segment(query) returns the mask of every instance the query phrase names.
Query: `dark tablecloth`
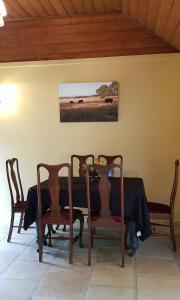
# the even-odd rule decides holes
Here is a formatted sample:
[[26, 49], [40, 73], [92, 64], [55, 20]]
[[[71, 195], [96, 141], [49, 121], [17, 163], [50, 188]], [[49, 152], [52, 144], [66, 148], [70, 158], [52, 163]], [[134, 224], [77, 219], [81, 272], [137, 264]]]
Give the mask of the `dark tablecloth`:
[[[125, 203], [124, 207], [125, 211], [125, 220], [135, 222], [136, 226], [136, 232], [140, 231], [141, 233], [140, 239], [143, 240], [147, 238], [151, 235], [151, 229], [147, 204], [143, 181], [141, 178], [132, 178], [128, 177], [124, 179]], [[37, 186], [32, 186], [34, 187], [29, 188], [27, 198], [27, 205], [24, 218], [24, 229], [27, 230], [32, 223], [36, 221], [37, 215], [37, 207], [38, 203], [37, 192]], [[72, 193], [73, 205], [77, 207], [87, 207], [86, 200], [86, 188], [85, 179], [81, 177], [72, 177]], [[117, 178], [110, 178], [112, 186], [110, 198], [110, 208], [113, 215], [119, 215], [120, 211], [119, 198], [119, 186]], [[61, 177], [60, 203], [62, 207], [68, 205], [67, 184], [67, 177]], [[99, 206], [99, 195], [96, 182], [93, 182], [91, 190], [91, 197], [93, 200], [91, 205], [94, 210], [98, 210]], [[47, 181], [44, 181], [41, 185], [42, 189], [43, 207], [44, 212], [50, 205], [50, 198], [49, 193], [47, 187]]]

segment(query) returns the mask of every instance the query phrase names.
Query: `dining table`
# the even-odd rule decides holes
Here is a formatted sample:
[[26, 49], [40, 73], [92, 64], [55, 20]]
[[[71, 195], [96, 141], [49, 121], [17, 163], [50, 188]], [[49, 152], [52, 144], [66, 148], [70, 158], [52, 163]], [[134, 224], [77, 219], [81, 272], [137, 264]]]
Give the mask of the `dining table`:
[[[147, 200], [144, 187], [143, 179], [136, 177], [124, 177], [124, 212], [125, 222], [128, 227], [130, 224], [130, 242], [132, 245], [134, 237], [134, 241], [138, 239], [142, 241], [148, 238], [152, 234], [150, 222], [148, 209]], [[37, 221], [38, 203], [37, 188], [37, 184], [28, 189], [27, 199], [27, 203], [24, 218], [24, 222], [23, 226], [26, 231], [32, 223]], [[86, 184], [85, 177], [72, 177], [72, 199], [74, 207], [85, 208], [87, 207], [86, 190]], [[120, 215], [120, 194], [119, 183], [118, 178], [114, 177], [110, 177], [109, 179], [111, 183], [111, 189], [109, 205], [112, 215]], [[62, 208], [68, 205], [68, 186], [67, 177], [60, 177], [61, 183], [59, 197], [59, 202]], [[49, 194], [47, 180], [46, 180], [41, 183], [42, 203], [42, 213], [45, 213], [51, 204], [50, 196]], [[98, 189], [98, 184], [95, 180], [91, 185], [91, 207], [94, 211], [99, 209], [100, 205], [100, 201]], [[137, 239], [137, 235], [139, 236]]]

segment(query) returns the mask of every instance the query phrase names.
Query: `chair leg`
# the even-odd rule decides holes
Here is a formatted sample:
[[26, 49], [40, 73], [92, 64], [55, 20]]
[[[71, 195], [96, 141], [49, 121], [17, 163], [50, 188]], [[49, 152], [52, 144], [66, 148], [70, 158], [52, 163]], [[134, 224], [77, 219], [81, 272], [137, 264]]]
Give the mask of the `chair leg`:
[[42, 224], [39, 224], [39, 232], [38, 236], [39, 250], [39, 262], [42, 262], [43, 252], [43, 238], [44, 234], [43, 236]]
[[11, 215], [10, 225], [9, 230], [7, 241], [8, 242], [10, 242], [12, 234], [14, 222], [14, 212], [12, 212]]
[[79, 237], [79, 247], [82, 248], [84, 247], [82, 240], [83, 231], [84, 225], [84, 216], [82, 215], [83, 216], [79, 217], [80, 224]]
[[48, 225], [48, 232], [49, 238], [49, 242], [48, 246], [51, 247], [52, 245], [51, 235], [52, 229], [52, 225]]
[[94, 241], [93, 239], [94, 229], [96, 228], [92, 228], [91, 235], [91, 247], [92, 249], [94, 245]]
[[127, 221], [125, 225], [124, 241], [125, 243], [125, 249], [128, 250], [130, 246], [129, 243], [129, 222]]
[[125, 249], [125, 242], [126, 228], [124, 228], [124, 223], [121, 227], [121, 250], [122, 260], [121, 265], [123, 269], [124, 267], [124, 263]]
[[92, 240], [92, 230], [90, 226], [89, 225], [88, 232], [88, 266], [91, 266], [91, 254]]
[[21, 213], [20, 220], [18, 228], [18, 233], [20, 234], [22, 226], [24, 213]]
[[73, 227], [70, 223], [70, 229], [69, 244], [69, 264], [72, 264], [73, 262]]
[[[93, 227], [92, 230], [92, 234], [95, 235], [96, 233], [96, 227]], [[87, 220], [87, 225], [88, 223], [88, 218]]]
[[172, 220], [170, 220], [170, 233], [171, 239], [173, 246], [173, 251], [177, 252], [175, 251], [177, 251], [176, 244], [175, 236], [174, 227], [174, 221]]

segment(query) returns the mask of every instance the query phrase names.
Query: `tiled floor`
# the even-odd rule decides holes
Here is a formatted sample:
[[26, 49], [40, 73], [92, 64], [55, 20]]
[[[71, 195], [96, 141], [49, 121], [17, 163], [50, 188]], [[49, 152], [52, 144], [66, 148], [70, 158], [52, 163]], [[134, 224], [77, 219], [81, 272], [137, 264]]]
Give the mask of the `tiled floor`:
[[[179, 251], [175, 254], [171, 249], [171, 245], [168, 237], [152, 237], [141, 243], [136, 255], [133, 257], [126, 256], [126, 262], [124, 270], [120, 267], [119, 240], [95, 240], [92, 258], [92, 267], [87, 267], [87, 248], [79, 249], [78, 244], [74, 245], [74, 263], [69, 266], [68, 259], [67, 242], [57, 240], [52, 248], [44, 247], [43, 263], [38, 263], [38, 257], [35, 233], [35, 229], [31, 229], [26, 232], [24, 230], [20, 235], [14, 231], [11, 244], [6, 242], [7, 233], [7, 229], [0, 228], [0, 299], [5, 300], [94, 300], [157, 300], [173, 300], [180, 299], [180, 226], [177, 226], [177, 239]], [[83, 240], [86, 246], [86, 229]]]

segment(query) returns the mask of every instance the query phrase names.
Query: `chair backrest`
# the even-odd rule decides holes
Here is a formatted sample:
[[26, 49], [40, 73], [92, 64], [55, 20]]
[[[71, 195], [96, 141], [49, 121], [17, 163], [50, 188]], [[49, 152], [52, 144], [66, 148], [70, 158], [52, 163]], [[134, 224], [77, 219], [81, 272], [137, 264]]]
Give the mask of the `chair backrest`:
[[98, 161], [102, 160], [100, 159], [105, 159], [107, 165], [108, 164], [114, 164], [116, 163], [121, 165], [122, 167], [123, 163], [123, 157], [120, 155], [105, 155], [102, 154], [98, 155]]
[[75, 159], [78, 160], [79, 168], [79, 176], [85, 176], [85, 174], [86, 168], [83, 166], [87, 164], [87, 160], [88, 160], [90, 164], [94, 164], [94, 156], [93, 154], [83, 155], [79, 155], [73, 154], [71, 157], [71, 161], [72, 173], [72, 177], [74, 174], [74, 161]]
[[11, 158], [13, 159], [8, 159], [6, 162], [6, 170], [8, 182], [11, 198], [11, 206], [17, 205], [22, 202], [24, 201], [24, 197], [21, 180], [19, 170], [18, 158]]
[[[91, 182], [94, 182], [90, 176], [92, 168], [94, 168], [95, 172], [99, 175], [99, 179], [97, 181], [99, 193], [100, 205], [100, 210], [98, 214], [101, 218], [108, 219], [112, 214], [110, 208], [110, 201], [113, 200], [110, 196], [111, 194], [111, 189], [112, 187], [111, 180], [117, 180], [117, 193], [119, 196], [120, 218], [121, 217], [124, 223], [124, 194], [123, 173], [123, 169], [121, 165], [116, 164], [113, 164], [109, 165], [98, 165], [88, 166], [87, 169], [86, 175], [87, 195], [88, 217], [89, 218], [91, 218], [91, 195]], [[119, 172], [116, 172], [119, 176], [115, 178], [111, 179], [108, 175], [110, 170], [114, 170], [119, 168]]]
[[[52, 165], [41, 163], [37, 165], [37, 178], [38, 200], [38, 213], [39, 219], [41, 218], [42, 214], [42, 204], [43, 200], [42, 193], [41, 185], [42, 179], [42, 173], [44, 168], [48, 173], [47, 183], [47, 187], [49, 192], [50, 200], [50, 206], [48, 210], [51, 212], [51, 217], [60, 217], [62, 209], [60, 204], [59, 202], [60, 196], [61, 182], [61, 178], [59, 175], [60, 171], [64, 171], [67, 170], [68, 174], [67, 178], [68, 184], [68, 200], [69, 212], [70, 222], [72, 222], [72, 197], [71, 170], [71, 166], [69, 163], [65, 163], [56, 165]], [[44, 177], [43, 180], [44, 182]]]
[[179, 173], [179, 160], [175, 160], [174, 178], [173, 183], [173, 184], [170, 197], [170, 205], [172, 211], [174, 209], [174, 205], [176, 196], [178, 181]]

